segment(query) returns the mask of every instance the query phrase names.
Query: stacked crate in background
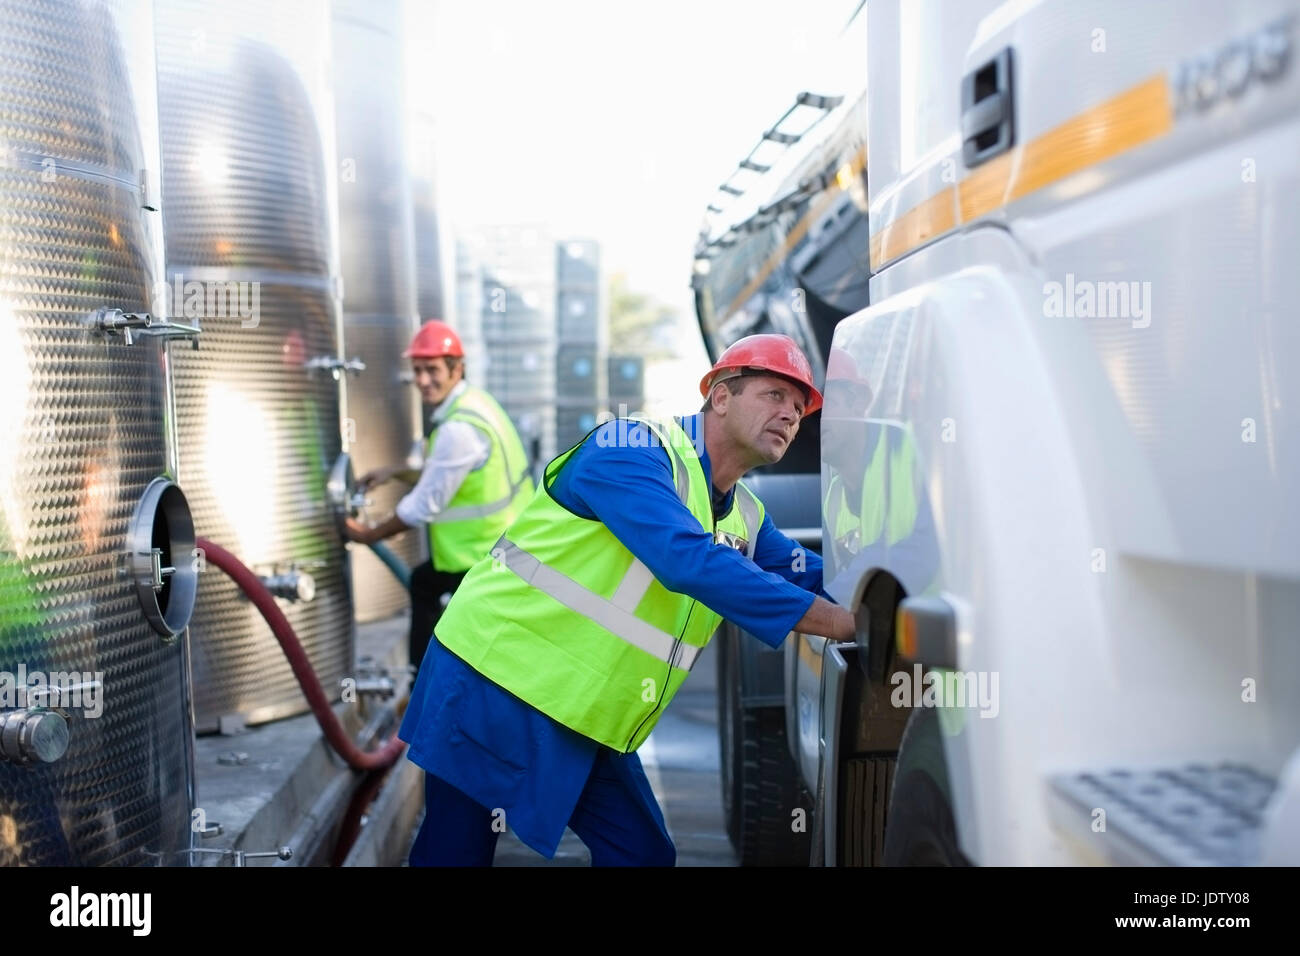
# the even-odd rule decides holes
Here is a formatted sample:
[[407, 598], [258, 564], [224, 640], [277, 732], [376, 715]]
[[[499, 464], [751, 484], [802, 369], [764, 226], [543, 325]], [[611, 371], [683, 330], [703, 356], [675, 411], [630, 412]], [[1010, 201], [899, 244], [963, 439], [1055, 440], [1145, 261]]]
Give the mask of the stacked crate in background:
[[557, 450], [564, 450], [576, 443], [595, 427], [606, 405], [607, 388], [606, 381], [607, 326], [601, 289], [600, 253], [599, 244], [591, 240], [568, 240], [556, 243], [556, 314], [558, 345], [556, 357], [556, 423]]
[[448, 319], [460, 337], [465, 354], [465, 378], [470, 384], [480, 387], [486, 387], [486, 347], [483, 335], [484, 284], [482, 267], [470, 247], [463, 241], [456, 241], [455, 246], [455, 301], [454, 310]]
[[535, 471], [556, 454], [555, 373], [557, 334], [555, 311], [556, 291], [556, 252], [554, 242], [542, 226], [506, 225], [480, 228], [466, 237], [466, 247], [480, 269], [481, 305], [479, 312], [484, 350], [482, 385], [498, 400], [514, 422]]
[[617, 417], [622, 417], [642, 410], [645, 402], [645, 362], [643, 356], [624, 354], [609, 354], [608, 359], [608, 406], [612, 414]]

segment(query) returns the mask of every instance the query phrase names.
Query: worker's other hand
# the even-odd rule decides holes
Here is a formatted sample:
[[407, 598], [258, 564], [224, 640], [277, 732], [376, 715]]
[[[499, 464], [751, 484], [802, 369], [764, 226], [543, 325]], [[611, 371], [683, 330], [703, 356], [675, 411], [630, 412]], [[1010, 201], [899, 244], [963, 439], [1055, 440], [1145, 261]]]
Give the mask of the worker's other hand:
[[390, 466], [375, 469], [366, 473], [356, 480], [356, 489], [363, 492], [383, 484], [391, 480], [396, 470]]
[[373, 542], [372, 529], [363, 524], [356, 519], [350, 517], [345, 520], [345, 529], [344, 533], [348, 540], [363, 544], [369, 544]]

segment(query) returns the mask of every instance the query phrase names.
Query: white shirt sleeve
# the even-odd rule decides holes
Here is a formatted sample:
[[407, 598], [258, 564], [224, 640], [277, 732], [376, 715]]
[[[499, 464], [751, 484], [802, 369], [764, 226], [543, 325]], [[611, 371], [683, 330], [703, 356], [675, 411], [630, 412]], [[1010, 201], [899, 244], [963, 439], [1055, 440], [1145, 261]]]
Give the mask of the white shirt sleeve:
[[454, 496], [468, 474], [486, 463], [491, 451], [491, 443], [477, 428], [464, 421], [449, 421], [439, 426], [433, 454], [426, 460], [417, 484], [396, 506], [396, 515], [409, 526], [417, 526], [434, 522]]

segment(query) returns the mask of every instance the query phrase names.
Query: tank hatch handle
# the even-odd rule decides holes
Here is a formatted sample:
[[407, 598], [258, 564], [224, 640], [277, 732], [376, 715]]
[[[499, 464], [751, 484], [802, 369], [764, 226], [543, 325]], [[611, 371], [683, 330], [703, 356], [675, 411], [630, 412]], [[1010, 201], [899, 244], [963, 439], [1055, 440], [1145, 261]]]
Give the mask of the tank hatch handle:
[[963, 161], [967, 167], [975, 167], [1009, 150], [1014, 143], [1014, 100], [1012, 47], [1006, 47], [983, 65], [967, 74], [962, 80], [961, 95], [961, 127], [963, 146]]
[[309, 371], [323, 370], [329, 371], [335, 380], [339, 380], [343, 372], [354, 376], [367, 369], [364, 361], [357, 357], [350, 360], [346, 360], [330, 355], [314, 356], [303, 363]]
[[132, 313], [114, 308], [101, 308], [92, 314], [92, 321], [95, 328], [106, 335], [121, 335], [126, 345], [132, 345], [138, 335], [149, 335], [190, 339], [193, 348], [198, 350], [201, 328], [172, 322], [164, 318], [157, 318], [147, 313]]

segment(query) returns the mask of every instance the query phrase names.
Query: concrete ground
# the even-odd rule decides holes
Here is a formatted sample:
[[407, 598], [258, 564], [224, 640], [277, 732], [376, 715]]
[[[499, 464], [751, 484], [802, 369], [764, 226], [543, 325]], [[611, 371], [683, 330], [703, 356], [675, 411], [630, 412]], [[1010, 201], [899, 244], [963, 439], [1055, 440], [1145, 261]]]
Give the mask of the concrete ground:
[[[237, 851], [264, 853], [286, 846], [294, 852], [291, 861], [262, 856], [247, 865], [296, 866], [329, 864], [342, 817], [361, 780], [324, 742], [319, 725], [312, 713], [250, 727], [234, 735], [208, 734], [195, 739], [196, 812], [201, 811], [201, 822], [214, 831], [201, 839], [193, 863], [206, 866], [232, 866]], [[394, 699], [335, 704], [332, 708], [349, 735], [366, 749], [396, 728], [395, 704], [406, 692], [406, 618], [396, 618], [357, 627], [357, 656], [367, 656], [388, 669], [396, 684]], [[408, 779], [403, 782], [408, 791], [417, 784]]]
[[[326, 746], [313, 716], [306, 714], [254, 727], [233, 736], [207, 735], [197, 738], [195, 750], [198, 802], [205, 824], [221, 831], [199, 841], [198, 865], [233, 865], [236, 851], [267, 852], [286, 845], [294, 850], [291, 861], [265, 856], [248, 861], [251, 866], [329, 865], [345, 810], [363, 780]], [[639, 752], [677, 848], [679, 866], [737, 866], [737, 862], [725, 834], [721, 806], [715, 688], [717, 650], [711, 645], [700, 657], [695, 668]], [[344, 866], [403, 866], [422, 814], [423, 774], [403, 757], [364, 815], [362, 829]], [[406, 622], [402, 616], [357, 627], [357, 651], [385, 665], [398, 682], [398, 697], [364, 706], [339, 703], [333, 708], [349, 732], [369, 745], [396, 729], [394, 708], [405, 692]], [[500, 866], [590, 865], [588, 850], [572, 832], [567, 832], [555, 858], [549, 862], [506, 832], [499, 842], [495, 863]]]

